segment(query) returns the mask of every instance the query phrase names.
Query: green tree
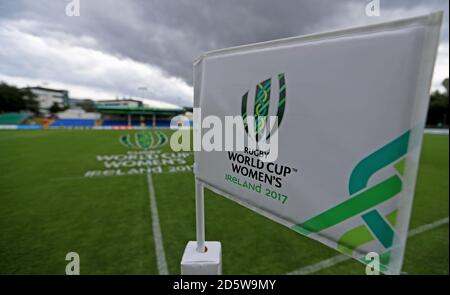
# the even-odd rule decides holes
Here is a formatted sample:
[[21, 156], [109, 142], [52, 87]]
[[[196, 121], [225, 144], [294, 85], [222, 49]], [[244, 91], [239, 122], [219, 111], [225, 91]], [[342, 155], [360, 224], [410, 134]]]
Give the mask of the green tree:
[[92, 100], [88, 99], [84, 99], [76, 104], [77, 106], [82, 108], [85, 112], [95, 112], [96, 110], [96, 106], [94, 102]]
[[39, 108], [39, 102], [36, 98], [36, 95], [32, 93], [30, 89], [20, 89], [21, 92], [25, 102], [25, 109], [37, 115], [38, 115], [40, 111]]
[[36, 96], [28, 89], [21, 89], [3, 82], [0, 82], [0, 113], [7, 112], [11, 112], [30, 111], [35, 114], [39, 114], [39, 103], [36, 99]]
[[57, 113], [65, 110], [65, 108], [61, 107], [60, 106], [58, 103], [54, 102], [50, 108], [49, 107], [49, 111], [51, 114], [55, 114]]
[[428, 113], [427, 121], [427, 125], [434, 126], [442, 127], [444, 126], [448, 126], [448, 109], [449, 105], [448, 84], [448, 78], [443, 81], [442, 85], [446, 88], [446, 93], [442, 93], [438, 91], [433, 92], [430, 97], [430, 103]]

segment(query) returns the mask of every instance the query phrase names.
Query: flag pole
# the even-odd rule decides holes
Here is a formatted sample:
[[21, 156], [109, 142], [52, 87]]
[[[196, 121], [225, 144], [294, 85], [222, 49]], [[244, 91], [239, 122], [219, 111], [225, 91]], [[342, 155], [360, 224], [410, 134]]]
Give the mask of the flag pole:
[[196, 229], [197, 241], [189, 241], [186, 247], [180, 264], [181, 268], [181, 275], [218, 275], [222, 274], [222, 254], [221, 243], [217, 241], [211, 241], [205, 242], [204, 202], [204, 184], [195, 177], [196, 212]]
[[197, 252], [203, 253], [206, 252], [205, 241], [205, 234], [204, 211], [204, 188], [203, 183], [201, 183], [196, 177], [195, 181], [195, 185], [196, 207], [196, 227], [197, 245], [197, 249], [196, 247]]

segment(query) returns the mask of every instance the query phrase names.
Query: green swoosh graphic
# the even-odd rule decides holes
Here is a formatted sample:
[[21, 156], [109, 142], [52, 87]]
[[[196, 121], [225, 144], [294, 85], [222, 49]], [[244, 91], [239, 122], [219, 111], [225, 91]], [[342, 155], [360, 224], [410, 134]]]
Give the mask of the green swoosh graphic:
[[292, 229], [302, 234], [307, 235], [319, 232], [340, 223], [377, 205], [388, 200], [398, 194], [402, 188], [402, 183], [400, 178], [396, 175], [391, 177], [375, 186], [353, 196], [349, 199], [302, 223], [293, 226]]
[[377, 210], [373, 210], [369, 212], [362, 215], [362, 217], [366, 224], [372, 231], [375, 235], [381, 244], [386, 248], [391, 247], [393, 242], [394, 236], [394, 231], [391, 227], [383, 218]]
[[[375, 239], [372, 234], [364, 224], [352, 229], [343, 234], [338, 241], [338, 245], [337, 248], [338, 250], [351, 256], [354, 250], [355, 249]], [[395, 226], [398, 210], [394, 210], [386, 216], [386, 218], [392, 226]]]
[[[397, 209], [384, 217], [374, 208], [379, 204], [392, 198], [402, 191], [402, 181], [399, 175], [403, 175], [405, 167], [405, 155], [408, 151], [410, 135], [410, 131], [407, 131], [360, 161], [355, 167], [350, 175], [348, 188], [350, 197], [348, 200], [319, 214], [300, 224], [295, 225], [291, 228], [305, 235], [319, 232], [360, 214], [365, 223], [361, 225], [349, 230], [342, 235], [337, 242], [337, 249], [351, 256], [356, 248], [375, 239], [382, 244], [384, 248], [388, 249], [392, 246], [394, 238], [394, 231]], [[370, 188], [366, 188], [371, 177], [377, 172], [392, 164], [399, 173]], [[388, 269], [391, 252], [387, 251], [380, 255], [383, 272]], [[359, 261], [367, 263], [364, 256]]]
[[[349, 194], [351, 195], [367, 187], [367, 185], [371, 176], [383, 168], [396, 161], [407, 153], [410, 134], [410, 130], [403, 134], [362, 160], [357, 164], [352, 172], [349, 182]], [[394, 232], [390, 225], [386, 222], [377, 210], [373, 210], [361, 216], [363, 220], [375, 235], [382, 245], [386, 248], [391, 247], [394, 239]]]
[[387, 166], [406, 154], [410, 135], [410, 131], [407, 131], [399, 137], [395, 139], [359, 162], [355, 167], [351, 174], [349, 182], [349, 194], [351, 195], [366, 187], [371, 176], [381, 169]]

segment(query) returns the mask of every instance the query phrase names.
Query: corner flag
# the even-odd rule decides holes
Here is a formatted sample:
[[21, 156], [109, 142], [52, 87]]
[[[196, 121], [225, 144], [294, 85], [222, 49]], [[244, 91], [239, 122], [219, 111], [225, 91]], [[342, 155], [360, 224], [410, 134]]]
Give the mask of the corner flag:
[[[214, 115], [225, 121], [227, 116], [241, 116], [245, 136], [254, 136], [257, 142], [278, 136], [278, 155], [275, 161], [263, 161], [270, 151], [262, 151], [246, 147], [243, 151], [217, 150], [195, 152], [196, 178], [208, 188], [300, 233], [365, 263], [367, 253], [374, 252], [379, 254], [381, 271], [393, 274], [400, 273], [406, 241], [417, 173], [423, 132], [429, 100], [429, 93], [439, 36], [442, 12], [381, 24], [248, 45], [205, 53], [194, 63], [194, 107], [201, 109], [202, 117]], [[277, 127], [273, 129], [267, 127], [270, 116], [276, 116]], [[203, 128], [197, 131], [202, 137], [207, 131]], [[254, 124], [250, 124], [249, 117], [254, 118]]]

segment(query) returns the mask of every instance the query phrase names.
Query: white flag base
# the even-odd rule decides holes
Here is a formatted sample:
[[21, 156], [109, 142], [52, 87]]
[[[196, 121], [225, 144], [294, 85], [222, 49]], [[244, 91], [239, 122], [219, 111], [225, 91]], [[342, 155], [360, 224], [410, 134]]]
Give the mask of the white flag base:
[[197, 241], [189, 241], [186, 247], [182, 258], [181, 265], [181, 275], [222, 275], [221, 243], [215, 241], [205, 242], [205, 244], [207, 251], [203, 253], [197, 251]]

